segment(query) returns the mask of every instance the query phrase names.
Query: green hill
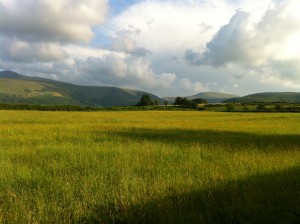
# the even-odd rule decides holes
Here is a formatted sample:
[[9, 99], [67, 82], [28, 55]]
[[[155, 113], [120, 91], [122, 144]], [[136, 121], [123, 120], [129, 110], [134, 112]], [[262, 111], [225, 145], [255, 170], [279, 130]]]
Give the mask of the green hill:
[[195, 95], [191, 96], [188, 96], [187, 99], [193, 100], [191, 99], [201, 98], [205, 99], [209, 102], [207, 103], [220, 103], [225, 100], [232, 98], [234, 98], [239, 97], [236, 95], [224, 93], [212, 92], [206, 92], [202, 93], [199, 93]]
[[[186, 96], [186, 98], [190, 100], [198, 98], [201, 98], [206, 99], [208, 103], [220, 103], [224, 101], [225, 100], [238, 97], [237, 95], [223, 93], [213, 92], [202, 92], [204, 93], [199, 93], [195, 95], [190, 96]], [[170, 103], [174, 103], [176, 97], [165, 97], [164, 99]]]
[[152, 99], [162, 102], [163, 100], [152, 94], [141, 91], [118, 88], [114, 87], [92, 86], [81, 86], [63, 82], [48, 79], [25, 76], [19, 74], [11, 71], [2, 71], [0, 74], [0, 103], [22, 103], [27, 104], [56, 105], [70, 105], [93, 106], [128, 106], [137, 104], [143, 94], [147, 94], [151, 96]]
[[266, 93], [261, 93], [251, 94], [243, 97], [230, 99], [225, 101], [226, 102], [246, 103], [255, 103], [259, 102], [268, 103], [278, 102], [293, 103], [299, 103], [300, 101], [300, 93], [292, 92], [264, 92]]

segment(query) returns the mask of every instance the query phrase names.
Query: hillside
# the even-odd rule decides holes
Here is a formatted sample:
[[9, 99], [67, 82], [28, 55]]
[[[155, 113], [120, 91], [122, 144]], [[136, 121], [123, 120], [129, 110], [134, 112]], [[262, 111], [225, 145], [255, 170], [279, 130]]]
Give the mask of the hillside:
[[227, 102], [246, 103], [251, 103], [262, 102], [267, 103], [276, 102], [295, 103], [299, 103], [300, 101], [300, 93], [292, 92], [267, 92], [263, 93], [257, 93], [248, 95], [243, 97], [230, 99], [223, 102]]
[[[19, 74], [11, 71], [0, 72], [0, 103], [21, 103], [28, 104], [57, 105], [70, 105], [93, 106], [121, 106], [134, 105], [138, 103], [142, 95], [146, 93], [142, 91], [125, 89], [113, 87], [93, 86], [82, 86], [48, 79], [25, 76]], [[148, 93], [152, 99], [162, 102], [163, 100], [152, 94]]]
[[[190, 100], [198, 98], [202, 98], [207, 100], [208, 103], [220, 103], [224, 101], [225, 100], [238, 97], [237, 95], [223, 93], [213, 92], [202, 92], [204, 93], [199, 93], [195, 95], [190, 96], [186, 96], [186, 98]], [[171, 103], [175, 102], [175, 98], [177, 97], [165, 97], [164, 99]]]

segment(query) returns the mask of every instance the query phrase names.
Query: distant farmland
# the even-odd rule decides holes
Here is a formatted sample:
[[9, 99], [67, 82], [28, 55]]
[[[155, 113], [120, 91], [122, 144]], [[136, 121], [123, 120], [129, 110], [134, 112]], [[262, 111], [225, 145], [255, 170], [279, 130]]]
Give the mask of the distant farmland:
[[185, 111], [88, 112], [87, 112], [0, 111], [0, 223], [300, 223], [300, 114], [280, 113], [228, 113]]

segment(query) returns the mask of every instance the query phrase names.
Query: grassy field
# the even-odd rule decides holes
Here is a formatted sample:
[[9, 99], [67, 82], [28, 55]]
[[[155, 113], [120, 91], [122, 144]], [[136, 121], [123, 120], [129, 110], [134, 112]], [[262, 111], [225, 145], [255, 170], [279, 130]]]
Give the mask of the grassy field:
[[25, 111], [0, 111], [0, 223], [300, 223], [300, 114], [278, 113], [229, 113], [182, 111], [90, 112], [47, 112]]

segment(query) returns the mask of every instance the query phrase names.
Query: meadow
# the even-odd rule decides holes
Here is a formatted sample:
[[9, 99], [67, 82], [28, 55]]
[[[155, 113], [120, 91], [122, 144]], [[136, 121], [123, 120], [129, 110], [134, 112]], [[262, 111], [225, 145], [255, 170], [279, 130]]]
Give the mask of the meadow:
[[300, 223], [300, 114], [284, 113], [234, 113], [187, 111], [138, 111], [116, 112], [49, 112], [27, 111], [0, 111], [0, 223]]

